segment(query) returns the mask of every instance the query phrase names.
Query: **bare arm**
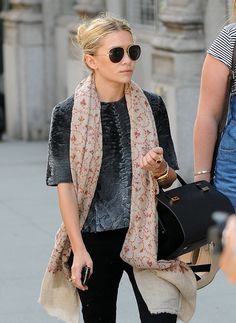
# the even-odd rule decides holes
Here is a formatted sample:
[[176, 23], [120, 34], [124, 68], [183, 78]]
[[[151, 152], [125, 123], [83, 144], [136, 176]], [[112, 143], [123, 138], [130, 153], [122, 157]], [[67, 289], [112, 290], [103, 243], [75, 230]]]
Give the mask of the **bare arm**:
[[[223, 110], [228, 76], [229, 70], [227, 66], [219, 60], [208, 54], [204, 62], [203, 67], [201, 81], [200, 94], [197, 115], [194, 127], [194, 165], [195, 173], [204, 170], [211, 170], [212, 161], [214, 149], [217, 137], [217, 131], [218, 125], [221, 119]], [[200, 180], [204, 179], [210, 181], [210, 173], [195, 176], [195, 180]]]
[[81, 284], [81, 272], [82, 268], [86, 265], [92, 269], [92, 261], [85, 247], [81, 234], [78, 212], [78, 207], [77, 200], [73, 185], [72, 183], [60, 183], [57, 187], [58, 193], [59, 205], [62, 217], [64, 223], [69, 237], [73, 252], [74, 258], [71, 270], [71, 276], [76, 278], [73, 282], [75, 286], [82, 290], [88, 289]]

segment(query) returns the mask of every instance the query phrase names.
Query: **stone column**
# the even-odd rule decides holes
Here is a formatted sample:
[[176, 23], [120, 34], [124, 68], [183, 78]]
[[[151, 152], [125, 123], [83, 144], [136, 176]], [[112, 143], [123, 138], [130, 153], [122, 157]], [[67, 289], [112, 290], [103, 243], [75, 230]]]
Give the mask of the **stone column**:
[[110, 1], [106, 1], [106, 9], [107, 11], [117, 15], [120, 17], [125, 17], [126, 15], [126, 1], [122, 0], [118, 1], [116, 0], [108, 0]]
[[58, 35], [61, 30], [58, 30], [59, 25], [63, 18], [70, 16], [69, 19], [72, 19], [71, 16], [73, 9], [73, 4], [74, 0], [42, 0], [43, 31], [44, 45], [44, 63], [45, 67], [44, 76], [44, 97], [47, 114], [47, 118], [46, 122], [49, 130], [49, 124], [51, 117], [51, 113], [53, 108], [56, 103], [66, 98], [66, 95], [64, 89], [66, 81], [67, 68], [65, 64], [65, 59], [63, 50], [67, 45], [67, 39], [63, 32]]
[[11, 0], [11, 10], [7, 11], [3, 14], [4, 24], [4, 84], [6, 103], [6, 114], [7, 134], [10, 138], [14, 138], [27, 140], [44, 139], [46, 131], [45, 120], [46, 111], [44, 102], [44, 73], [43, 50], [43, 36], [41, 6], [41, 0]]
[[185, 178], [192, 179], [193, 169], [193, 127], [198, 101], [200, 76], [203, 59], [205, 52], [205, 47], [203, 33], [203, 15], [204, 1], [200, 0], [170, 0], [163, 1], [160, 10], [160, 29], [158, 34], [153, 40], [154, 53], [153, 56], [153, 90], [162, 95], [166, 103], [169, 116], [180, 168], [180, 172]]

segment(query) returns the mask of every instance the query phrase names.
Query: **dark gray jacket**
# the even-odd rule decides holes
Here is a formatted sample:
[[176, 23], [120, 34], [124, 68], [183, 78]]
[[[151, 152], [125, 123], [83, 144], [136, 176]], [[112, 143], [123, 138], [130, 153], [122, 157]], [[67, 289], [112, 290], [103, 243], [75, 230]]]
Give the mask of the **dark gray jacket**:
[[[88, 217], [83, 230], [89, 232], [111, 230], [128, 227], [129, 221], [131, 194], [132, 169], [131, 162], [130, 131], [130, 123], [125, 98], [115, 103], [101, 103], [101, 115], [103, 139], [103, 156], [100, 174], [98, 179], [97, 188], [92, 203]], [[62, 182], [72, 182], [69, 157], [70, 128], [73, 104], [73, 95], [56, 106], [53, 111], [50, 131], [49, 142], [47, 176], [46, 181], [47, 185], [54, 186]], [[171, 136], [168, 117], [164, 102], [161, 97], [144, 91], [152, 109], [155, 121], [160, 145], [164, 151], [164, 157], [171, 168], [178, 169], [176, 157]]]

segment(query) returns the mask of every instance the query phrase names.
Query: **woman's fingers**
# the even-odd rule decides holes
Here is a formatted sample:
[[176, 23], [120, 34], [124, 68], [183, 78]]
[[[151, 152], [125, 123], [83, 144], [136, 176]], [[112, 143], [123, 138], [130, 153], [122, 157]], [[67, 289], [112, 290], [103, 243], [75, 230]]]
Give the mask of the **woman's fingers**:
[[[151, 150], [150, 150], [148, 154], [149, 154], [152, 160], [155, 164], [157, 163], [161, 163], [163, 160], [163, 153], [162, 147], [161, 150], [162, 152], [158, 153], [160, 152], [157, 153], [155, 150], [155, 148]], [[160, 148], [159, 146], [158, 148]]]
[[85, 256], [83, 258], [82, 255], [74, 255], [73, 264], [71, 268], [71, 276], [70, 280], [76, 288], [77, 288], [84, 291], [88, 289], [89, 288], [85, 285], [83, 285], [81, 280], [82, 278], [82, 271], [84, 267], [89, 267], [89, 277], [92, 275], [93, 271], [93, 264], [92, 260], [89, 255], [90, 254], [85, 254]]
[[141, 158], [140, 167], [144, 168], [145, 169], [153, 171], [153, 170], [158, 168], [162, 162], [163, 160], [163, 149], [160, 147], [156, 147], [152, 149], [146, 154], [146, 155]]
[[154, 176], [157, 178], [165, 173], [167, 169], [167, 164], [163, 156], [163, 149], [160, 147], [156, 147], [152, 149], [146, 154], [147, 155], [141, 157], [140, 160], [140, 166], [141, 168], [151, 172], [153, 175]]
[[81, 268], [73, 269], [72, 268], [71, 275], [71, 281], [75, 287], [79, 289], [84, 291], [88, 289], [88, 287], [87, 286], [83, 286], [81, 281], [81, 277], [82, 267]]

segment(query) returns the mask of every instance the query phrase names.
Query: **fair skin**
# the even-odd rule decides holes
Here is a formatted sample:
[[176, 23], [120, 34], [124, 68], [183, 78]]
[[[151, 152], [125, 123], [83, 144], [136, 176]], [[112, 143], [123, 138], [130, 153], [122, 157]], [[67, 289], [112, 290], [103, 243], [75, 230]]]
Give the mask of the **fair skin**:
[[223, 271], [230, 282], [235, 284], [236, 282], [236, 229], [236, 218], [233, 214], [233, 216], [231, 216], [227, 222], [227, 225], [224, 231], [223, 236], [223, 243], [224, 247], [222, 255], [220, 257], [220, 266]]
[[[194, 165], [195, 173], [204, 170], [211, 170], [211, 167], [214, 149], [217, 137], [217, 128], [222, 116], [227, 85], [227, 81], [229, 69], [226, 65], [207, 53], [203, 66], [201, 80], [200, 94], [197, 115], [194, 127]], [[210, 181], [210, 173], [204, 174], [194, 176], [195, 181], [202, 180]]]
[[[235, 271], [236, 265], [236, 219], [235, 215], [233, 215], [228, 219], [226, 227], [223, 233], [223, 251], [221, 256], [220, 257], [220, 266], [223, 271], [230, 282], [236, 284], [236, 269]], [[233, 11], [235, 15], [236, 9], [236, 1], [234, 1], [234, 7]]]
[[[104, 102], [108, 102], [117, 101], [123, 97], [125, 84], [130, 83], [135, 66], [135, 62], [130, 59], [126, 52], [122, 60], [118, 63], [112, 63], [107, 55], [106, 55], [112, 47], [122, 47], [126, 49], [133, 44], [133, 39], [131, 34], [127, 31], [116, 31], [104, 37], [98, 50], [95, 55], [85, 55], [85, 59], [86, 63], [94, 73], [95, 83], [99, 99]], [[74, 277], [73, 284], [81, 290], [85, 290], [89, 287], [81, 285], [81, 271], [84, 266], [91, 267], [91, 275], [93, 268], [93, 263], [91, 258], [86, 249], [81, 235], [76, 195], [72, 183], [60, 183], [57, 188], [58, 192], [59, 204], [62, 216], [71, 244], [72, 250], [74, 254], [74, 258], [71, 270], [71, 277]], [[163, 158], [163, 149], [160, 147], [155, 147], [144, 156], [140, 158], [140, 167], [150, 171], [157, 177], [163, 174], [166, 169], [166, 163]], [[176, 177], [174, 170], [170, 169], [168, 179], [163, 183], [163, 187], [170, 186]], [[158, 163], [156, 162], [157, 158], [162, 160]]]
[[[194, 127], [194, 162], [195, 172], [203, 170], [211, 170], [212, 159], [217, 135], [217, 128], [222, 116], [225, 96], [227, 85], [227, 81], [229, 70], [227, 66], [212, 56], [208, 54], [203, 65], [199, 102], [197, 116]], [[220, 259], [220, 266], [231, 282], [236, 283], [236, 273], [235, 269], [236, 263], [236, 220], [233, 216], [228, 222], [224, 235], [224, 249]], [[195, 181], [202, 180], [210, 181], [210, 173], [194, 176]]]

